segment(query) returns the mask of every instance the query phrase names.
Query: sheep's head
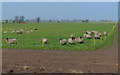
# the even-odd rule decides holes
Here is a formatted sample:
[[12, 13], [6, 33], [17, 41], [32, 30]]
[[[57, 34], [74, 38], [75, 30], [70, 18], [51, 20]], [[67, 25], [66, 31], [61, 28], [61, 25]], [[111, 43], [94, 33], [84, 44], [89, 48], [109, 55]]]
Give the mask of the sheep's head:
[[61, 38], [58, 40], [63, 40]]
[[6, 38], [7, 41], [9, 38]]
[[82, 37], [81, 35], [80, 40]]

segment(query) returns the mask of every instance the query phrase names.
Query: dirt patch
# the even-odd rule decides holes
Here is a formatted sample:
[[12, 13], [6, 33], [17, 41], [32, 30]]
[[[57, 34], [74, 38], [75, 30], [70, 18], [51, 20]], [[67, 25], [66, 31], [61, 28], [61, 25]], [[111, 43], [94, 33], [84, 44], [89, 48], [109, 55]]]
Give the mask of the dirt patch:
[[9, 72], [20, 73], [117, 73], [118, 71], [118, 48], [117, 43], [106, 48], [97, 50], [98, 51], [83, 51], [75, 51], [55, 50], [33, 50], [15, 49], [3, 49], [2, 57], [3, 59], [3, 63], [2, 67], [3, 69], [3, 73]]

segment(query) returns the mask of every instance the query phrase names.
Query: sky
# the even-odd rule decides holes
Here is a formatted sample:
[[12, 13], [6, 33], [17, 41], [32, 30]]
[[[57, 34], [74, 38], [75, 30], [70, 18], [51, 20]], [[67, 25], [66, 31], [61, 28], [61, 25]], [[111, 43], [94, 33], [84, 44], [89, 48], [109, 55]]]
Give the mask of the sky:
[[40, 17], [43, 19], [83, 19], [98, 20], [102, 20], [104, 19], [116, 21], [118, 18], [118, 3], [116, 2], [2, 2], [2, 19], [14, 19], [14, 16], [23, 16], [21, 15], [25, 16], [25, 19], [33, 19], [39, 16]]

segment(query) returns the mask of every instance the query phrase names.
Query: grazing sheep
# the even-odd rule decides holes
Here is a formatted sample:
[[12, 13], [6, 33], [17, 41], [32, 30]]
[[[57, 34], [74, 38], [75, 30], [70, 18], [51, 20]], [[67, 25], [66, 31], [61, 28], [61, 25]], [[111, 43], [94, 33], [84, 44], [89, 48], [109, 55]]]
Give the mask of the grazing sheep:
[[71, 38], [68, 39], [69, 44], [74, 44], [74, 40]]
[[4, 31], [4, 33], [7, 33], [7, 31]]
[[26, 33], [30, 33], [30, 31], [26, 31]]
[[42, 41], [44, 44], [47, 44], [48, 40], [47, 38], [43, 38]]
[[100, 39], [100, 36], [99, 35], [95, 35], [94, 38], [96, 39]]
[[18, 34], [22, 34], [22, 31], [18, 31], [17, 29], [16, 33]]
[[75, 38], [76, 42], [82, 44], [80, 43], [84, 43], [84, 39], [81, 37], [77, 38]]
[[33, 30], [30, 30], [30, 32], [33, 32]]
[[72, 38], [73, 41], [75, 38], [73, 34], [72, 35], [71, 33], [70, 38]]
[[87, 34], [85, 32], [84, 36], [85, 38]]
[[109, 34], [106, 32], [102, 33], [106, 36]]
[[12, 39], [6, 38], [6, 42], [9, 44], [17, 44], [16, 39]]
[[92, 39], [92, 36], [88, 34], [86, 34], [86, 38], [88, 39]]
[[98, 35], [101, 37], [102, 35], [99, 31]]
[[90, 35], [93, 33], [89, 31], [85, 32]]
[[36, 30], [37, 30], [37, 28], [33, 29]]
[[12, 33], [16, 32], [14, 31], [10, 32]]
[[65, 45], [66, 45], [67, 42], [66, 39], [61, 39], [60, 37], [60, 44]]
[[97, 34], [100, 32], [96, 31], [92, 31], [92, 33], [96, 35]]
[[21, 31], [24, 31], [22, 28]]

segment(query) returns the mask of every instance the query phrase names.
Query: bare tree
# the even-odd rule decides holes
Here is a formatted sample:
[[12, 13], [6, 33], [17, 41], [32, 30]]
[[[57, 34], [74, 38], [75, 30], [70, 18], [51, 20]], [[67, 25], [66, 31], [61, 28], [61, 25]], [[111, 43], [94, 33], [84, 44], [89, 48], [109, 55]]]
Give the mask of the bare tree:
[[20, 16], [20, 23], [23, 23], [25, 18], [24, 16]]
[[36, 18], [37, 23], [39, 23], [41, 20], [41, 18], [39, 17]]
[[19, 20], [19, 16], [15, 16], [15, 20], [18, 24]]

